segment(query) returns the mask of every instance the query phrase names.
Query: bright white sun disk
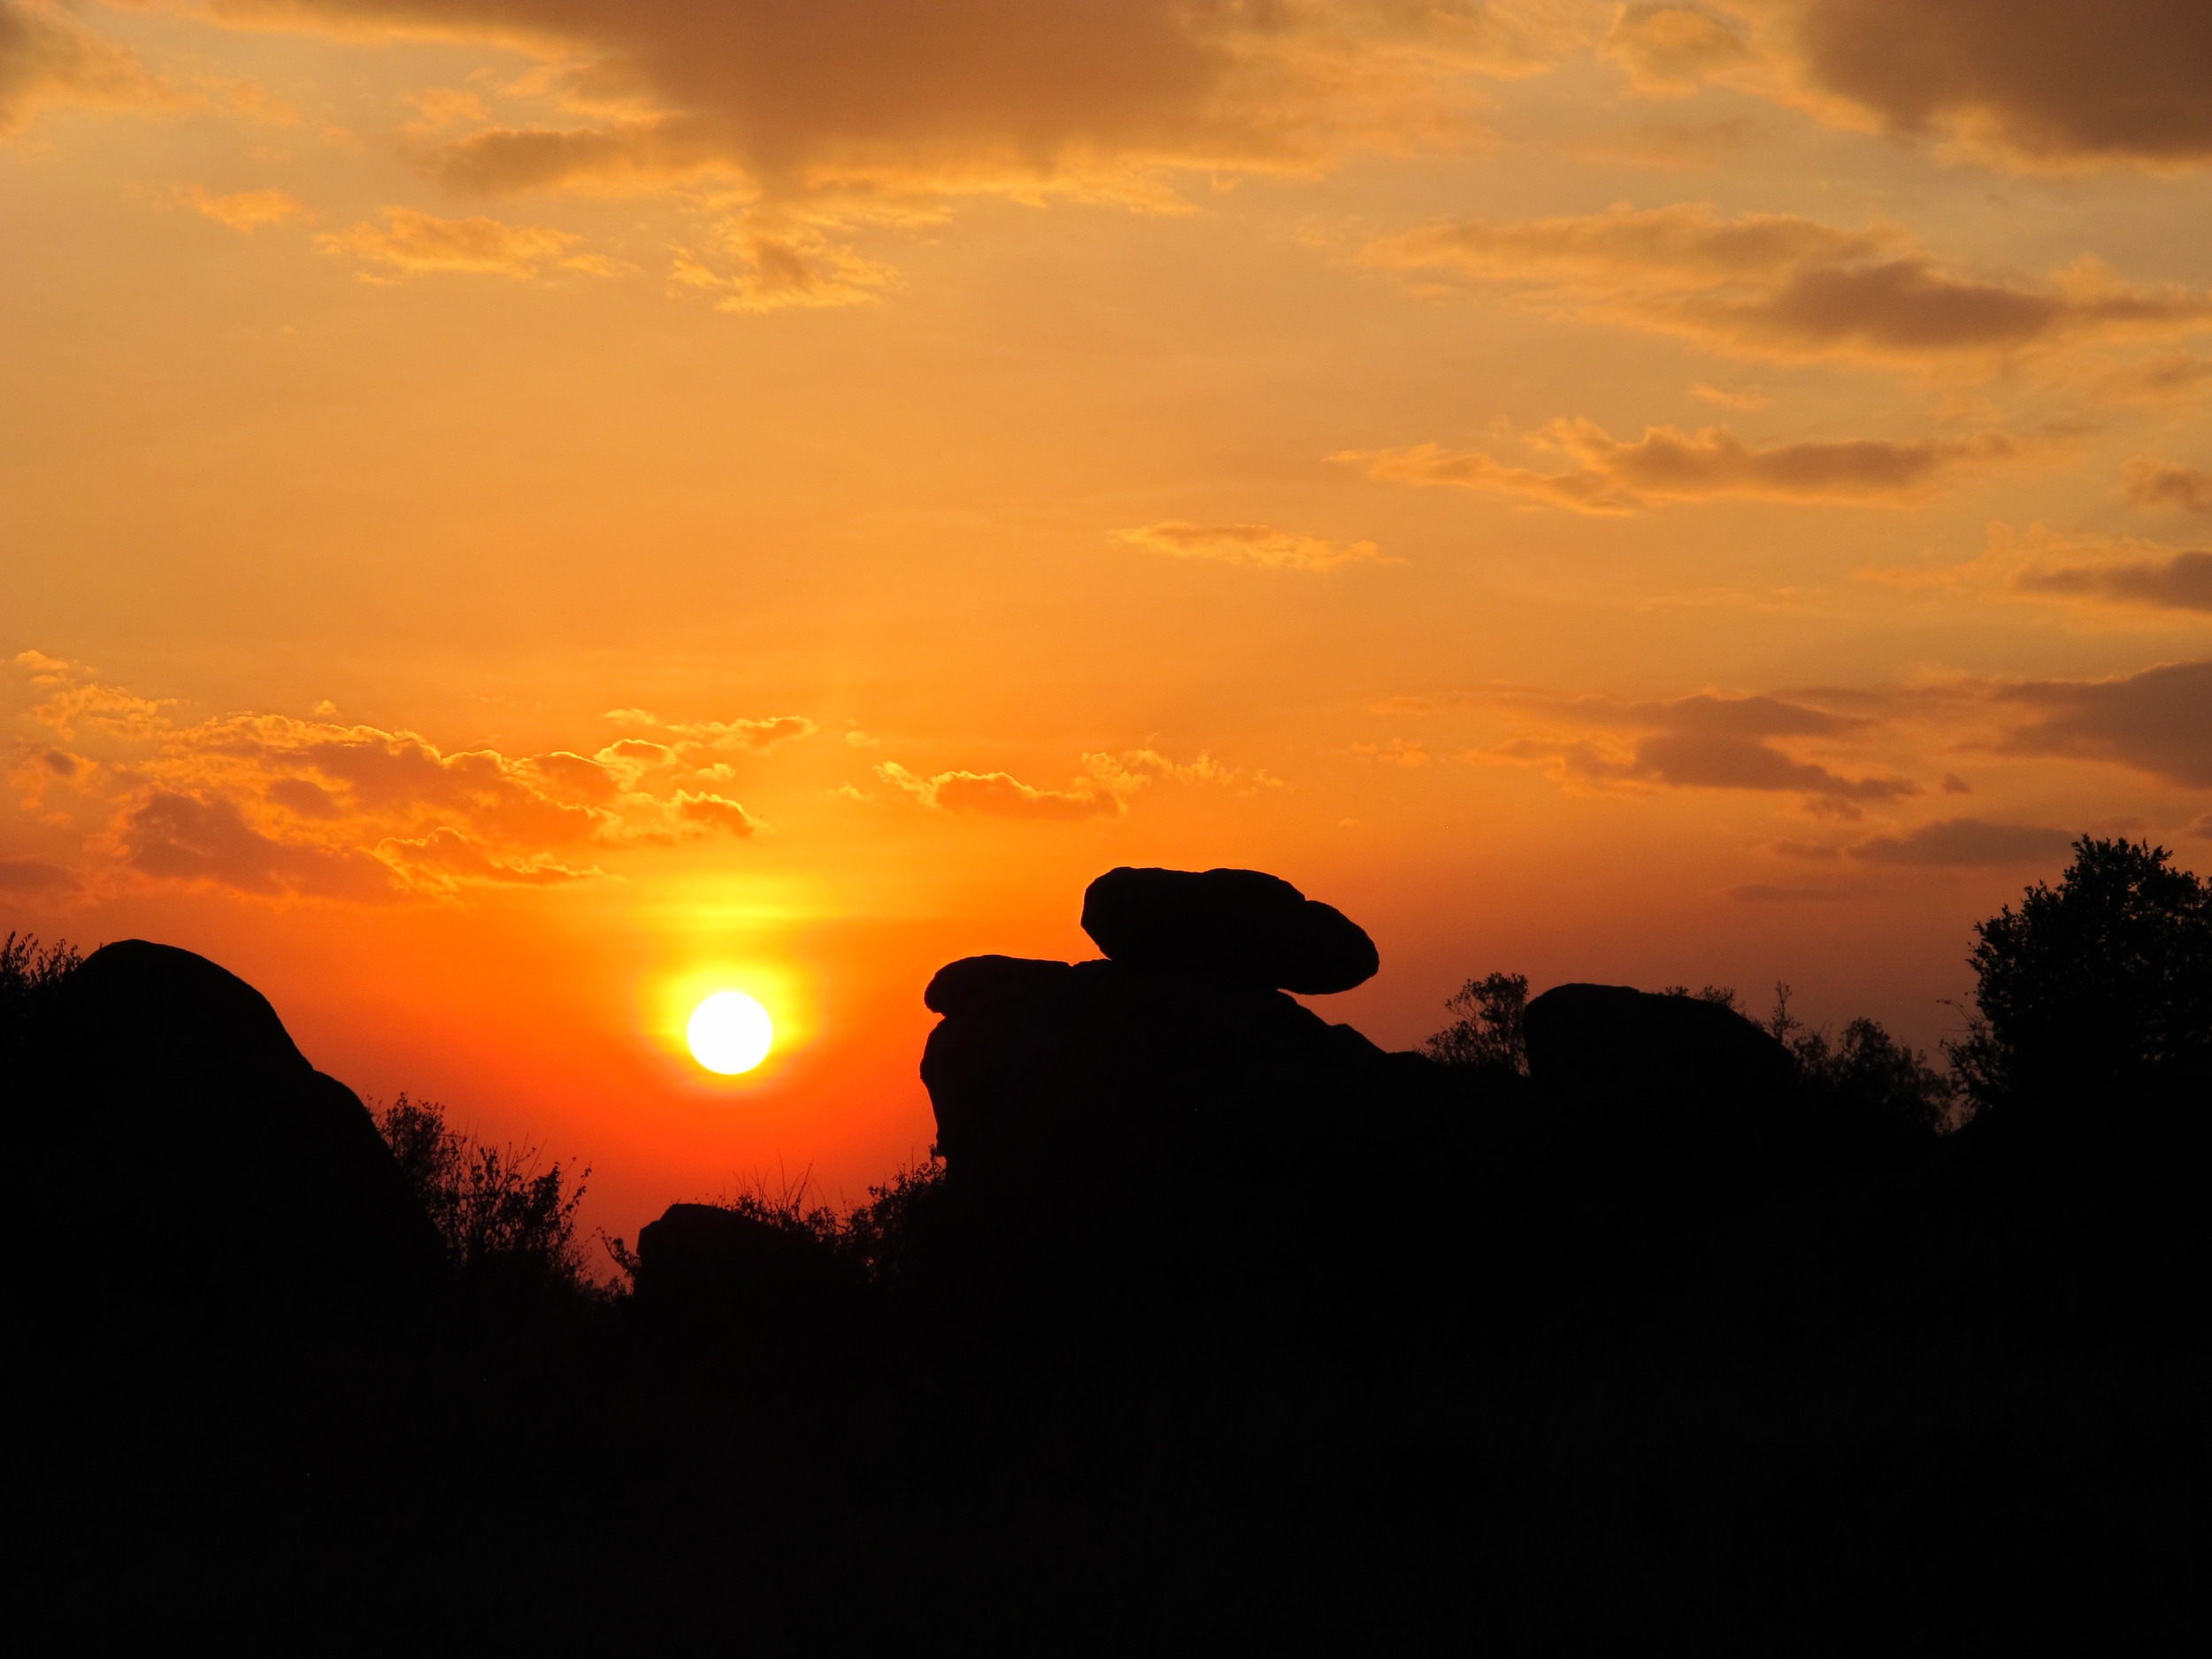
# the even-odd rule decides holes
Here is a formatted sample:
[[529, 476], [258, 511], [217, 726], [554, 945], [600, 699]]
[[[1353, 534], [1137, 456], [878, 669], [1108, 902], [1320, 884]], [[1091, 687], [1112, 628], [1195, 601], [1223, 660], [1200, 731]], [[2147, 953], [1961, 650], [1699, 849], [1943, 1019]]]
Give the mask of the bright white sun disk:
[[693, 1011], [686, 1032], [691, 1053], [705, 1069], [724, 1075], [734, 1075], [752, 1070], [767, 1056], [773, 1040], [773, 1025], [766, 1009], [752, 996], [741, 991], [724, 991], [706, 997]]

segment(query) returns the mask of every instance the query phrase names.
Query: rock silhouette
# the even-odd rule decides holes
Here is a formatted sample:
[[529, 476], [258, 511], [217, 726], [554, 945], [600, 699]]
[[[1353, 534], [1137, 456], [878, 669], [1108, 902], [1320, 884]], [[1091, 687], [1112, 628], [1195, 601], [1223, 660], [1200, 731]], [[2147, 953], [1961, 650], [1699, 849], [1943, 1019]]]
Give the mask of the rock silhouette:
[[641, 1230], [634, 1279], [637, 1311], [648, 1320], [684, 1337], [733, 1328], [754, 1339], [813, 1333], [848, 1310], [862, 1288], [858, 1271], [806, 1231], [718, 1205], [680, 1202]]
[[47, 1075], [69, 1077], [70, 1106], [37, 1124], [32, 1138], [41, 1169], [35, 1202], [51, 1210], [49, 1236], [67, 1239], [65, 1286], [84, 1309], [134, 1304], [188, 1316], [213, 1311], [216, 1302], [273, 1318], [426, 1286], [440, 1270], [439, 1239], [358, 1097], [306, 1062], [265, 996], [214, 963], [181, 949], [133, 940], [112, 943], [89, 956], [61, 987], [44, 1058]]
[[[1075, 964], [991, 956], [962, 959], [938, 972], [924, 998], [943, 1018], [929, 1037], [921, 1068], [935, 1112], [949, 1194], [978, 1232], [972, 1274], [1021, 1273], [997, 1240], [1024, 1237], [1034, 1271], [1070, 1271], [1083, 1260], [1133, 1280], [1150, 1273], [1191, 1281], [1229, 1268], [1233, 1254], [1284, 1272], [1348, 1248], [1324, 1218], [1343, 1215], [1328, 1190], [1340, 1176], [1320, 1150], [1355, 1133], [1419, 1163], [1465, 1120], [1443, 1069], [1414, 1054], [1388, 1054], [1349, 1025], [1330, 1024], [1275, 987], [1348, 988], [1376, 971], [1376, 951], [1364, 933], [1333, 908], [1306, 900], [1292, 885], [1252, 871], [1121, 870], [1094, 881], [1086, 896], [1084, 926], [1111, 956]], [[1271, 1241], [1256, 1257], [1249, 1246], [1256, 1233]]]
[[1220, 868], [1198, 872], [1155, 868], [1120, 867], [1093, 881], [1086, 895], [1080, 924], [1109, 960], [1146, 972], [1202, 975], [1302, 994], [1328, 994], [1350, 989], [1378, 972], [1379, 956], [1368, 934], [1333, 907], [1307, 898], [1287, 881], [1256, 871]]

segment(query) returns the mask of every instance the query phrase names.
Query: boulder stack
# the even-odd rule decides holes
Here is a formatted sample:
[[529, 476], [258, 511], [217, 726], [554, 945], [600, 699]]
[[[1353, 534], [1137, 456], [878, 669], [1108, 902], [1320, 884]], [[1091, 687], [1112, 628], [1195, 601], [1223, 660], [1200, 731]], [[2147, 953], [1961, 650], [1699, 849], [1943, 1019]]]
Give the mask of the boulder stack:
[[1351, 1026], [1330, 1023], [1285, 994], [1347, 990], [1377, 972], [1377, 951], [1365, 933], [1339, 911], [1258, 871], [1122, 869], [1090, 884], [1081, 921], [1106, 958], [1072, 964], [992, 956], [966, 958], [939, 971], [924, 998], [943, 1018], [928, 1040], [921, 1071], [934, 1106], [949, 1201], [976, 1227], [972, 1276], [1195, 1284], [1221, 1271], [1310, 1273], [1347, 1265], [1344, 1151], [1355, 1146], [1402, 1171], [1435, 1166], [1449, 1079], [1418, 1055], [1386, 1053]]

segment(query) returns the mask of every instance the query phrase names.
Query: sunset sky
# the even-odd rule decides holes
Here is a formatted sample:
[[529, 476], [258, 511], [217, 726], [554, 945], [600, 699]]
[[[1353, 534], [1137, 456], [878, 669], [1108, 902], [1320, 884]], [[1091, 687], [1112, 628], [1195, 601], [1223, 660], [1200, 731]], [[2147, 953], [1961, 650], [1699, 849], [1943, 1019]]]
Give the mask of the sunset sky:
[[[1262, 867], [1348, 910], [1380, 946], [1379, 978], [1313, 1007], [1406, 1047], [1468, 975], [1794, 987], [1815, 1020], [1871, 1013], [1924, 1046], [1955, 1026], [1970, 923], [2060, 866], [2080, 832], [2149, 836], [2212, 868], [2212, 16], [2203, 0], [1710, 0], [1692, 6], [1445, 0], [0, 0], [0, 665], [6, 676], [0, 931], [186, 945], [264, 988], [311, 1060], [367, 1094], [438, 1097], [465, 1123], [593, 1164], [593, 1222], [627, 1234], [668, 1202], [800, 1177], [846, 1200], [928, 1151], [920, 989], [939, 964], [977, 952], [1079, 957], [1084, 883], [1119, 864]], [[682, 1049], [690, 1006], [733, 987], [770, 1007], [780, 1043], [758, 1071], [718, 1079]]]

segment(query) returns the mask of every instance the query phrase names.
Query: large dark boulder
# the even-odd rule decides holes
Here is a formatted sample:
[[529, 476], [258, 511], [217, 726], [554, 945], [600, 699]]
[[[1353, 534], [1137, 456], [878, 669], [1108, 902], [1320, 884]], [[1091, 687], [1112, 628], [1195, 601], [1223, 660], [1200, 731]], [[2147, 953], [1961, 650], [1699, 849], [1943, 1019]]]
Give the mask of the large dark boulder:
[[690, 1335], [726, 1333], [750, 1340], [794, 1333], [794, 1327], [818, 1326], [847, 1310], [863, 1288], [859, 1270], [802, 1226], [773, 1221], [719, 1204], [675, 1203], [641, 1230], [636, 1255], [635, 1305], [644, 1317]]
[[40, 1232], [45, 1287], [58, 1307], [96, 1315], [127, 1306], [190, 1317], [234, 1310], [262, 1322], [419, 1291], [434, 1280], [442, 1261], [437, 1235], [359, 1099], [304, 1059], [265, 996], [211, 961], [175, 947], [128, 940], [98, 949], [61, 986], [35, 1069], [38, 1098], [25, 1101], [21, 1142], [32, 1159], [32, 1214]]
[[1108, 958], [1124, 966], [1148, 972], [1202, 975], [1302, 994], [1327, 994], [1350, 989], [1378, 972], [1379, 954], [1366, 933], [1333, 907], [1307, 898], [1292, 884], [1260, 872], [1224, 868], [1198, 872], [1122, 866], [1093, 881], [1085, 895], [1081, 925]]
[[1702, 1232], [1717, 1221], [1784, 1199], [1807, 1179], [1816, 1134], [1795, 1094], [1795, 1064], [1776, 1038], [1728, 1006], [1683, 995], [1647, 993], [1620, 986], [1570, 983], [1532, 999], [1524, 1017], [1532, 1079], [1548, 1125], [1552, 1167], [1542, 1177], [1552, 1215], [1586, 1248], [1619, 1261], [1617, 1242], [1632, 1238], [1643, 1247]]
[[1630, 987], [1575, 983], [1554, 987], [1527, 1003], [1525, 1028], [1532, 1074], [1547, 1087], [1597, 1109], [1632, 1111], [1655, 1099], [1704, 1102], [1717, 1111], [1737, 1111], [1787, 1088], [1794, 1070], [1789, 1054], [1773, 1036], [1729, 1006], [1685, 995], [1645, 993]]

